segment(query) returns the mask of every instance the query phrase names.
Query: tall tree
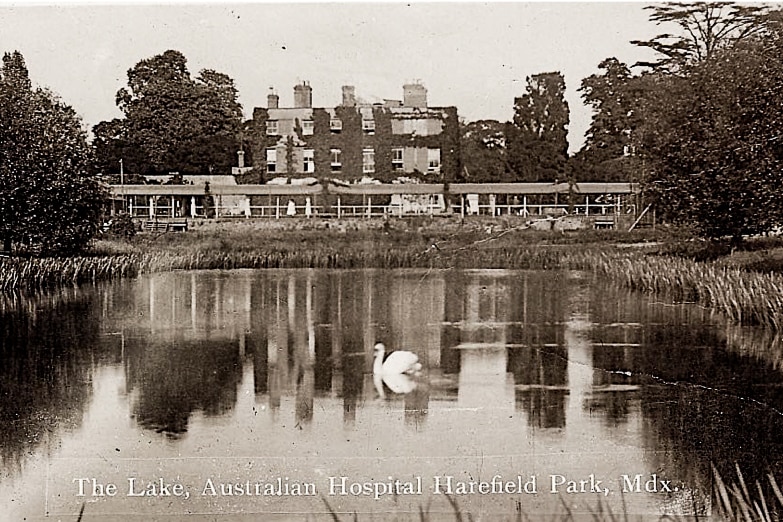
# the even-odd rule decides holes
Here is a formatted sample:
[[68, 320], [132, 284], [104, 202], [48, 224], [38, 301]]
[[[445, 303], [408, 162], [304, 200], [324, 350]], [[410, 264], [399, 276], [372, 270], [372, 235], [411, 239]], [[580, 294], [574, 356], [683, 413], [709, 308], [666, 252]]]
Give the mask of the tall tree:
[[460, 125], [461, 135], [460, 150], [463, 168], [462, 177], [466, 182], [480, 183], [510, 181], [507, 154], [506, 138], [505, 134], [506, 124], [493, 120], [481, 120]]
[[569, 122], [569, 108], [565, 98], [565, 79], [559, 71], [534, 75], [527, 78], [527, 93], [515, 99], [513, 122], [507, 129], [509, 159], [516, 181], [551, 181], [564, 178], [568, 151], [567, 135]]
[[602, 61], [598, 67], [604, 73], [591, 75], [583, 80], [579, 89], [586, 105], [592, 108], [594, 112], [591, 124], [585, 135], [586, 140], [582, 151], [595, 162], [599, 162], [617, 158], [627, 154], [631, 143], [631, 135], [637, 124], [638, 117], [637, 104], [638, 100], [632, 82], [632, 75], [628, 66], [615, 58], [609, 58]]
[[102, 206], [106, 194], [96, 179], [87, 174], [90, 158], [90, 149], [79, 119], [72, 108], [61, 102], [53, 93], [39, 88], [33, 89], [24, 59], [19, 52], [5, 53], [0, 71], [0, 232], [5, 250], [10, 250], [11, 246], [45, 254], [70, 254], [83, 248], [99, 229]]
[[740, 4], [720, 1], [722, 2], [698, 2], [670, 3], [645, 7], [651, 11], [650, 20], [659, 25], [677, 27], [678, 34], [662, 33], [649, 40], [635, 40], [630, 43], [657, 51], [660, 56], [657, 60], [650, 62], [641, 62], [637, 64], [651, 67], [656, 70], [675, 72], [687, 65], [709, 59], [717, 51], [744, 39], [764, 32], [766, 16], [769, 12], [769, 6]]
[[638, 174], [637, 159], [634, 154], [636, 134], [641, 133], [645, 123], [643, 112], [643, 101], [646, 91], [650, 88], [649, 73], [634, 76], [628, 66], [615, 58], [607, 58], [599, 64], [600, 74], [595, 74], [583, 79], [579, 90], [586, 105], [594, 109], [591, 124], [585, 134], [585, 142], [582, 148], [574, 157], [575, 175], [580, 181], [635, 181]]
[[174, 171], [193, 174], [230, 173], [230, 167], [236, 164], [236, 152], [241, 145], [242, 107], [237, 100], [237, 90], [232, 79], [226, 75], [209, 69], [203, 70], [194, 80], [188, 71], [186, 58], [178, 51], [169, 50], [161, 54], [141, 61], [128, 71], [128, 86], [119, 90], [115, 101], [124, 114], [124, 119], [100, 123], [95, 129], [96, 139], [97, 168], [115, 165], [121, 158], [116, 155], [131, 153], [129, 164], [146, 174]]
[[648, 98], [645, 114], [650, 128], [657, 131], [644, 133], [641, 145], [649, 170], [648, 191], [655, 199], [659, 212], [671, 220], [693, 224], [707, 237], [731, 236], [736, 240], [747, 234], [765, 232], [783, 223], [783, 203], [779, 196], [783, 180], [783, 112], [783, 66], [779, 59], [783, 51], [783, 39], [779, 38], [750, 40], [716, 51], [713, 56], [684, 70], [685, 74], [659, 79], [659, 86]]

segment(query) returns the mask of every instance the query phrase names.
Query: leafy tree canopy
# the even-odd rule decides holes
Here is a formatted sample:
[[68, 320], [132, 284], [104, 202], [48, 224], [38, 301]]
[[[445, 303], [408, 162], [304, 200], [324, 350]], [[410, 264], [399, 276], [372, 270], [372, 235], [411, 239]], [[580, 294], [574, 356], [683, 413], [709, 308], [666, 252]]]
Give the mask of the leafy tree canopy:
[[684, 69], [681, 75], [658, 78], [658, 88], [647, 97], [644, 115], [650, 130], [640, 137], [640, 143], [648, 169], [647, 190], [654, 198], [660, 213], [671, 220], [694, 224], [708, 237], [730, 236], [738, 240], [742, 235], [764, 232], [783, 223], [783, 201], [780, 197], [780, 188], [783, 184], [783, 111], [783, 65], [779, 59], [783, 52], [783, 38], [750, 38], [731, 47], [717, 50], [712, 56]]
[[586, 139], [582, 152], [596, 162], [618, 158], [628, 153], [632, 133], [639, 113], [635, 110], [638, 100], [631, 84], [632, 75], [628, 66], [614, 58], [608, 58], [598, 65], [603, 74], [595, 74], [583, 80], [579, 90], [586, 105], [594, 109], [594, 115], [590, 126], [585, 135]]
[[593, 109], [592, 122], [585, 135], [585, 142], [582, 148], [573, 158], [574, 176], [581, 181], [638, 181], [639, 173], [638, 159], [635, 155], [636, 137], [645, 131], [644, 100], [649, 90], [657, 88], [653, 80], [654, 74], [648, 73], [633, 75], [629, 67], [615, 58], [608, 58], [599, 63], [600, 74], [594, 74], [583, 80], [579, 90], [586, 105]]
[[116, 172], [119, 160], [123, 158], [127, 171], [144, 174], [159, 174], [174, 171], [191, 174], [230, 173], [230, 167], [236, 164], [236, 152], [241, 145], [242, 123], [242, 109], [237, 100], [237, 90], [232, 79], [225, 74], [208, 69], [202, 70], [194, 80], [188, 72], [186, 58], [178, 51], [169, 50], [161, 54], [141, 61], [128, 71], [128, 86], [117, 91], [116, 102], [125, 118], [100, 123], [94, 127], [97, 169]]
[[565, 80], [561, 72], [551, 72], [534, 75], [527, 78], [527, 92], [522, 96], [515, 99], [513, 124], [507, 128], [508, 152], [511, 168], [515, 175], [515, 181], [552, 181], [565, 176], [565, 167], [568, 155], [567, 135], [569, 122], [569, 108], [565, 98]]
[[83, 248], [99, 229], [102, 206], [106, 194], [97, 180], [87, 174], [91, 152], [79, 119], [72, 108], [62, 102], [51, 92], [32, 86], [23, 56], [19, 52], [5, 53], [0, 71], [0, 233], [5, 251], [15, 245], [17, 249], [46, 254], [71, 254]]
[[509, 171], [507, 155], [506, 130], [507, 124], [492, 120], [482, 120], [460, 125], [461, 133], [460, 153], [463, 167], [462, 178], [467, 182], [476, 183], [499, 182], [509, 181]]

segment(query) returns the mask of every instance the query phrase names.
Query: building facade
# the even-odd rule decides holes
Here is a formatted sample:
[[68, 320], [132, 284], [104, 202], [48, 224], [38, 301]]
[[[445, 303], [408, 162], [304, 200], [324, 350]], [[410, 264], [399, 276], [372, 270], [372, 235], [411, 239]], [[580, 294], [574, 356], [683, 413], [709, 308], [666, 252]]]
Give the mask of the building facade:
[[388, 182], [403, 177], [412, 177], [427, 182], [450, 182], [459, 171], [459, 125], [456, 107], [428, 107], [426, 87], [419, 83], [406, 84], [403, 88], [403, 100], [385, 100], [381, 103], [366, 103], [358, 100], [353, 86], [342, 87], [342, 104], [333, 108], [312, 108], [312, 88], [306, 81], [294, 87], [294, 107], [280, 107], [278, 94], [269, 94], [267, 107], [254, 109], [251, 141], [252, 145], [253, 167], [263, 169], [266, 181], [277, 177], [298, 178], [331, 178], [349, 182], [370, 178]]

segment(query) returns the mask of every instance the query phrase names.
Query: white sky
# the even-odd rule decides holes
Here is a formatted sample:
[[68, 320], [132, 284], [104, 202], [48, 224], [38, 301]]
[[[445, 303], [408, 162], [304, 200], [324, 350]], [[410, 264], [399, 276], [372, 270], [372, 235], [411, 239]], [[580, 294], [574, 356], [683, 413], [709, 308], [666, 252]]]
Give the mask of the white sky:
[[315, 107], [329, 107], [341, 103], [341, 85], [355, 85], [358, 97], [402, 99], [402, 83], [419, 78], [427, 88], [431, 106], [457, 106], [459, 115], [468, 120], [488, 119], [511, 120], [514, 97], [524, 94], [527, 75], [558, 70], [565, 75], [571, 118], [569, 141], [573, 152], [581, 146], [591, 113], [582, 105], [577, 89], [582, 79], [596, 72], [599, 61], [611, 55], [630, 64], [651, 54], [628, 41], [649, 38], [662, 30], [649, 21], [643, 3], [506, 3], [270, 3], [264, 4], [190, 3], [164, 5], [122, 4], [88, 4], [26, 5], [0, 2], [0, 52], [19, 50], [24, 56], [33, 82], [56, 92], [81, 115], [88, 126], [122, 115], [114, 104], [116, 90], [126, 85], [126, 72], [139, 61], [173, 48], [185, 54], [192, 76], [207, 67], [227, 74], [235, 80], [246, 117], [251, 117], [253, 107], [265, 106], [270, 85], [279, 93], [281, 106], [293, 106], [293, 85], [304, 79], [311, 83]]

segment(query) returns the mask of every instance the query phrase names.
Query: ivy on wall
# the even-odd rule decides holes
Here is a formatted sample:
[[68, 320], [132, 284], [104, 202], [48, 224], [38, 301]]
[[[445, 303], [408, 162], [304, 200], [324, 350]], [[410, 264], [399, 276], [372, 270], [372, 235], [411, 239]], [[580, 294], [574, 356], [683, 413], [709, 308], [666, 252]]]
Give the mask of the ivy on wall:
[[373, 147], [375, 151], [375, 177], [384, 182], [391, 182], [396, 176], [392, 166], [392, 142], [393, 138], [390, 112], [380, 107], [373, 107], [373, 116], [375, 123], [375, 134], [367, 136], [368, 140], [368, 147]]
[[457, 109], [456, 107], [448, 107], [444, 109], [444, 126], [442, 135], [443, 137], [441, 144], [441, 166], [442, 178], [445, 183], [454, 182], [462, 169], [460, 149], [460, 133]]
[[363, 141], [362, 118], [360, 112], [354, 107], [339, 106], [335, 108], [336, 117], [342, 121], [342, 132], [333, 134], [332, 147], [341, 149], [341, 156], [342, 168], [340, 174], [341, 179], [353, 181], [361, 179], [362, 175], [362, 161]]
[[264, 178], [267, 178], [266, 165], [266, 149], [267, 145], [266, 124], [269, 118], [268, 110], [265, 108], [255, 108], [253, 112], [253, 117], [252, 122], [249, 127], [249, 133], [248, 140], [251, 151], [252, 163], [253, 168], [260, 170]]
[[286, 145], [285, 149], [286, 153], [285, 160], [286, 158], [286, 173], [290, 178], [297, 174], [297, 165], [295, 165], [294, 156], [294, 137], [289, 135], [286, 139]]
[[316, 177], [320, 179], [331, 178], [331, 171], [330, 138], [331, 138], [330, 125], [331, 115], [324, 109], [320, 108], [313, 110], [314, 131], [312, 136], [304, 136], [303, 139], [309, 148], [314, 149], [314, 164]]
[[[341, 132], [333, 132], [330, 125], [331, 117], [329, 112], [322, 108], [313, 109], [313, 135], [303, 135], [300, 121], [296, 119], [294, 130], [297, 140], [290, 135], [286, 141], [286, 173], [290, 176], [304, 176], [301, 165], [293, 165], [293, 146], [303, 146], [314, 150], [315, 176], [320, 179], [337, 178], [350, 181], [361, 179], [363, 175], [363, 148], [373, 148], [375, 156], [375, 173], [371, 176], [387, 183], [401, 175], [418, 177], [429, 182], [454, 182], [461, 168], [459, 149], [459, 127], [456, 107], [419, 110], [412, 114], [396, 114], [384, 107], [373, 107], [372, 112], [375, 123], [374, 133], [364, 131], [362, 125], [362, 114], [356, 106], [339, 106], [334, 109], [336, 118], [342, 121]], [[441, 173], [437, 175], [419, 172], [396, 172], [392, 167], [392, 149], [397, 147], [436, 148], [441, 149]], [[267, 109], [255, 108], [253, 116], [250, 141], [254, 166], [266, 173], [265, 149], [276, 144], [280, 136], [266, 136], [266, 123], [269, 118]], [[436, 135], [420, 136], [414, 133], [404, 134], [392, 134], [392, 121], [396, 119], [416, 119], [422, 117], [441, 118], [443, 123], [442, 132]], [[338, 172], [331, 171], [331, 152], [333, 148], [341, 150], [342, 169]]]

